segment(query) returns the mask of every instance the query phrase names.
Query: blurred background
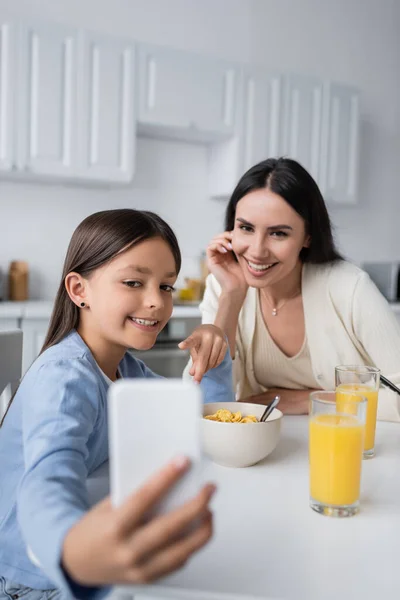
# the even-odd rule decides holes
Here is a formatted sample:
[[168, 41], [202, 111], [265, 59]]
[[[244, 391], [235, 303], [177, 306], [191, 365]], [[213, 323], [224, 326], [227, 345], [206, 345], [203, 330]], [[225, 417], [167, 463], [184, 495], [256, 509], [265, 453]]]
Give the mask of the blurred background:
[[[211, 236], [222, 230], [224, 209], [233, 185], [248, 166], [243, 158], [213, 158], [209, 141], [215, 135], [236, 137], [239, 147], [244, 145], [240, 122], [240, 93], [236, 89], [240, 68], [247, 65], [259, 75], [291, 76], [300, 89], [300, 124], [291, 122], [304, 147], [312, 145], [306, 125], [315, 126], [319, 85], [328, 81], [355, 89], [359, 112], [342, 124], [345, 130], [359, 126], [359, 145], [357, 150], [338, 148], [339, 166], [354, 170], [354, 160], [358, 161], [356, 192], [342, 199], [340, 192], [327, 200], [341, 251], [354, 262], [400, 260], [398, 177], [400, 152], [400, 2], [391, 0], [161, 0], [4, 0], [0, 5], [1, 44], [0, 49], [0, 128], [2, 163], [0, 190], [0, 267], [5, 274], [12, 260], [29, 261], [29, 298], [52, 300], [58, 283], [63, 257], [73, 229], [86, 215], [106, 208], [131, 207], [156, 211], [169, 221], [178, 235], [184, 259], [182, 277], [198, 277], [200, 256]], [[236, 105], [226, 107], [225, 131], [209, 131], [205, 124], [206, 135], [186, 135], [161, 126], [169, 121], [167, 111], [191, 110], [190, 84], [179, 87], [188, 70], [204, 84], [208, 79], [197, 59], [211, 59], [209, 83], [201, 86], [202, 102], [217, 102], [222, 80], [231, 97], [222, 100]], [[112, 162], [114, 154], [126, 152], [126, 171], [120, 178], [113, 173], [77, 178], [79, 166], [74, 167], [76, 142], [89, 122], [93, 129], [81, 144], [91, 145], [89, 163]], [[136, 94], [147, 93], [150, 104], [164, 94], [165, 108], [147, 119]], [[147, 73], [136, 71], [131, 75], [130, 66], [121, 66], [130, 43], [136, 52], [128, 60], [146, 60]], [[253, 117], [252, 136], [262, 138], [271, 133], [261, 115]], [[85, 86], [97, 90], [98, 98], [86, 98], [86, 114], [79, 114], [81, 99], [75, 99]], [[276, 141], [257, 150], [290, 153], [290, 141], [280, 145]], [[159, 46], [154, 59], [151, 49], [140, 54], [141, 43]], [[180, 129], [202, 129], [189, 119]], [[282, 119], [282, 114], [272, 113], [264, 103], [269, 119]], [[268, 157], [249, 152], [247, 162]], [[184, 51], [172, 58], [162, 52], [172, 49]], [[314, 105], [302, 105], [302, 91], [307, 102], [314, 93]], [[212, 188], [223, 186], [222, 194], [216, 199]], [[298, 157], [308, 169], [307, 152]], [[284, 81], [278, 106], [284, 106]], [[122, 118], [125, 140], [119, 139]], [[213, 72], [213, 62], [221, 68], [221, 74]], [[124, 96], [132, 108], [121, 105]], [[95, 46], [81, 49], [81, 43]]]

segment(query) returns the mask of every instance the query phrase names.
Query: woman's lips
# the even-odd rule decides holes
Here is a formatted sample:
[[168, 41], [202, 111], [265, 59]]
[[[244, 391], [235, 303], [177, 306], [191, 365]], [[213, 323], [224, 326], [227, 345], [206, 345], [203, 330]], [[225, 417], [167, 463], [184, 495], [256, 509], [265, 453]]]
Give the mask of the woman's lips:
[[248, 271], [250, 272], [253, 277], [260, 278], [265, 276], [276, 266], [277, 262], [271, 263], [263, 263], [265, 264], [258, 263], [254, 263], [243, 257], [246, 262]]

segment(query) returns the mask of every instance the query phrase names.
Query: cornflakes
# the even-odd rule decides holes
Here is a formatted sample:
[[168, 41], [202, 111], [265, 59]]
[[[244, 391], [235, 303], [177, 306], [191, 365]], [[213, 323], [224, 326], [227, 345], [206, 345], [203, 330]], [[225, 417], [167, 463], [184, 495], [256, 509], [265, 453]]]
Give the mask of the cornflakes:
[[216, 413], [203, 417], [207, 420], [230, 423], [242, 423], [259, 422], [257, 418], [253, 415], [242, 416], [241, 411], [233, 412], [226, 409], [219, 409]]

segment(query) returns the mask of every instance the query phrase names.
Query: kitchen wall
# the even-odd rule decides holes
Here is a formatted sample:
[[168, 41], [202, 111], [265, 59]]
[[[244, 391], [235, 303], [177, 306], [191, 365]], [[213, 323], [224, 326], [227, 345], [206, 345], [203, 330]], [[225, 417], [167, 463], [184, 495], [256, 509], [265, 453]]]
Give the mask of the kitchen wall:
[[[400, 157], [400, 73], [398, 69], [400, 53], [400, 4], [393, 0], [201, 0], [73, 0], [57, 3], [52, 0], [1, 0], [0, 13], [8, 9], [15, 15], [58, 21], [127, 36], [140, 40], [203, 52], [240, 61], [253, 61], [274, 69], [309, 73], [353, 84], [361, 89], [363, 109], [360, 205], [356, 208], [331, 209], [339, 244], [344, 253], [357, 262], [367, 259], [400, 259], [400, 238], [397, 234], [397, 163]], [[73, 229], [84, 217], [94, 211], [125, 206], [154, 210], [166, 218], [177, 231], [184, 257], [183, 275], [196, 274], [198, 257], [210, 237], [222, 228], [224, 203], [208, 198], [206, 186], [206, 149], [200, 146], [140, 139], [137, 151], [137, 174], [133, 185], [124, 189], [84, 188], [50, 185], [0, 182], [0, 268], [6, 269], [10, 260], [28, 258], [32, 273], [31, 296], [38, 298], [52, 298], [57, 287], [64, 252]]]
[[344, 253], [357, 263], [366, 260], [400, 260], [400, 243], [399, 226], [400, 202], [398, 181], [400, 153], [400, 2], [395, 0], [255, 0], [252, 4], [251, 41], [251, 58], [266, 65], [275, 65], [280, 69], [326, 77], [358, 87], [361, 91], [362, 126], [361, 133], [361, 161], [359, 203], [358, 208], [330, 209], [332, 220], [336, 226], [338, 242]]

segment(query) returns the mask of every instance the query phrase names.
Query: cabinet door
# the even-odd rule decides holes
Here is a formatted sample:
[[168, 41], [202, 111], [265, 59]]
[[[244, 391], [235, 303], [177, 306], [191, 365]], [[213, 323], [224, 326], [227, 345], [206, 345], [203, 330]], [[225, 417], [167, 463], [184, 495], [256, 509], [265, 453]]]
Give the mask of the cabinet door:
[[15, 53], [15, 38], [16, 32], [15, 25], [9, 22], [0, 20], [0, 170], [12, 170], [15, 160], [15, 125], [14, 114], [15, 92], [15, 72], [16, 68]]
[[134, 170], [134, 152], [136, 133], [136, 117], [134, 88], [135, 84], [135, 63], [134, 48], [132, 44], [95, 34], [86, 33], [83, 39], [83, 68], [81, 73], [79, 102], [81, 107], [79, 119], [81, 163], [84, 177], [99, 180], [128, 182], [132, 179]]
[[297, 76], [289, 76], [286, 81], [285, 133], [284, 138], [283, 154], [298, 161], [318, 181], [320, 169], [321, 137], [323, 97], [323, 84], [320, 80]]
[[139, 79], [140, 85], [139, 120], [140, 124], [158, 126], [161, 132], [176, 131], [179, 137], [178, 130], [192, 130], [194, 138], [197, 131], [217, 138], [231, 135], [234, 131], [239, 80], [237, 68], [232, 64], [175, 50], [141, 46], [139, 52]]
[[321, 173], [321, 189], [328, 202], [351, 205], [357, 203], [360, 116], [359, 103], [359, 92], [349, 87], [331, 83], [326, 85], [325, 94], [322, 150]]
[[263, 73], [249, 72], [244, 75], [244, 124], [243, 128], [244, 158], [243, 172], [257, 163], [270, 157], [277, 157], [282, 149], [282, 78], [278, 75]]
[[18, 126], [19, 133], [18, 144], [19, 168], [38, 174], [53, 176], [72, 176], [76, 174], [76, 114], [77, 34], [74, 29], [54, 25], [28, 24], [22, 26], [20, 43], [21, 57], [21, 65], [19, 81], [19, 96], [20, 100]]

